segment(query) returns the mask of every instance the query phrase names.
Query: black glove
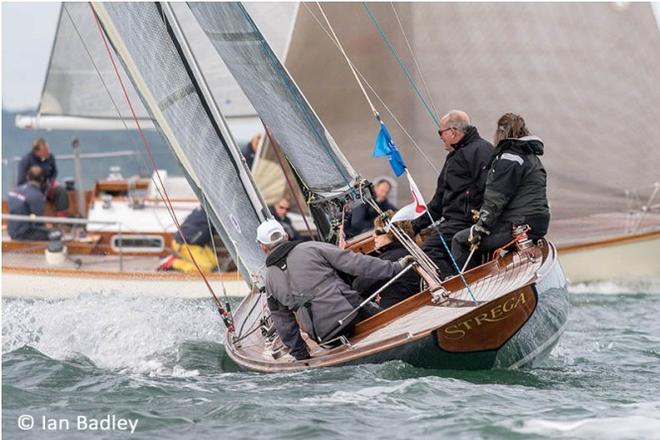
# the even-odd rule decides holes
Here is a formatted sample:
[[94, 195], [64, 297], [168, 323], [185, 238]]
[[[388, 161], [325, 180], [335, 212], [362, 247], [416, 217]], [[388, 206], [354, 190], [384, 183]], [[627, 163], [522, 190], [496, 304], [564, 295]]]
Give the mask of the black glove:
[[408, 265], [415, 263], [416, 263], [416, 259], [412, 256], [410, 254], [399, 259], [398, 262], [401, 267], [400, 271], [401, 270], [405, 269]]
[[480, 221], [473, 225], [470, 229], [470, 233], [468, 237], [468, 241], [472, 246], [479, 247], [480, 244], [483, 238], [490, 235], [490, 231], [484, 226], [484, 224]]

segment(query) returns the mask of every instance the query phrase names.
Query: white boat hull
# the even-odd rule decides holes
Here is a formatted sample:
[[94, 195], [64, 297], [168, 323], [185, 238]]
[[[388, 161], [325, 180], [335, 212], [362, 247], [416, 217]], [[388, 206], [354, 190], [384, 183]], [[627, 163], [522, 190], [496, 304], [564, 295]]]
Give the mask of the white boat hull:
[[[203, 280], [197, 275], [170, 273], [122, 273], [64, 270], [19, 268], [2, 266], [2, 297], [40, 298], [65, 298], [76, 297], [82, 294], [119, 294], [133, 296], [146, 296], [200, 298], [209, 298], [210, 294]], [[223, 294], [223, 283], [229, 296], [236, 297], [246, 296], [249, 292], [249, 286], [238, 276], [223, 276], [211, 273], [209, 280], [215, 292], [221, 298]]]
[[560, 262], [568, 279], [573, 283], [613, 280], [631, 281], [641, 278], [660, 278], [660, 230], [655, 232], [617, 237], [612, 239], [560, 247], [559, 250]]

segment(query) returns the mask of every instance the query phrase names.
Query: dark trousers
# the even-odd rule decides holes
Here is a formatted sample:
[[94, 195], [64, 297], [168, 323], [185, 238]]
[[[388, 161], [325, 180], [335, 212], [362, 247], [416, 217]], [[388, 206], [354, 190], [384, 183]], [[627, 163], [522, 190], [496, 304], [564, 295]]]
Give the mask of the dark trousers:
[[12, 239], [22, 241], [48, 241], [48, 236], [50, 231], [46, 228], [41, 226], [33, 226], [33, 227], [16, 237], [12, 237]]
[[[480, 264], [482, 256], [504, 245], [513, 239], [512, 232], [512, 227], [511, 223], [497, 225], [489, 235], [483, 238], [478, 249], [473, 256], [468, 267], [471, 268]], [[470, 233], [470, 228], [466, 228], [455, 235], [452, 241], [452, 251], [461, 269], [468, 258], [470, 251], [470, 243], [467, 241]]]
[[[441, 279], [458, 273], [457, 272], [446, 249], [451, 247], [452, 239], [454, 235], [453, 231], [449, 232], [440, 230], [442, 231], [433, 231], [431, 235], [425, 240], [421, 247], [421, 248], [437, 266]], [[440, 237], [442, 238], [447, 246], [446, 248]]]
[[[513, 224], [510, 222], [504, 222], [495, 225], [490, 235], [483, 238], [478, 249], [470, 261], [468, 268], [475, 267], [480, 264], [482, 256], [491, 252], [505, 245], [513, 239]], [[452, 251], [461, 269], [470, 254], [470, 246], [468, 239], [470, 232], [470, 228], [466, 228], [455, 235], [451, 245]], [[528, 218], [525, 223], [529, 225], [531, 229], [528, 234], [530, 239], [535, 241], [545, 236], [548, 229], [549, 217], [545, 216], [538, 216], [534, 218]]]
[[58, 213], [63, 212], [68, 210], [69, 206], [69, 200], [67, 192], [64, 186], [54, 183], [48, 190], [46, 193], [46, 198], [54, 204], [55, 208]]

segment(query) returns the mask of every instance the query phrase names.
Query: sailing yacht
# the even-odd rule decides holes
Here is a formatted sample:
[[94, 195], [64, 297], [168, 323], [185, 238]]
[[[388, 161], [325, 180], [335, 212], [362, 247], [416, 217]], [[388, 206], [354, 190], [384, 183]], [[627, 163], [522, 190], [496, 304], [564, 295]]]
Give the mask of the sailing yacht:
[[[439, 280], [432, 264], [412, 240], [399, 239], [416, 258], [415, 269], [426, 282], [417, 295], [357, 325], [355, 336], [334, 341], [310, 341], [313, 358], [305, 361], [296, 361], [284, 351], [272, 327], [263, 286], [265, 256], [256, 243], [256, 229], [270, 214], [230, 132], [171, 3], [93, 3], [93, 7], [106, 34], [151, 117], [178, 158], [191, 187], [200, 199], [208, 201], [208, 214], [252, 291], [233, 313], [218, 303], [218, 309], [227, 328], [225, 344], [228, 357], [241, 368], [267, 372], [399, 359], [428, 368], [475, 368], [535, 366], [552, 350], [564, 330], [568, 309], [566, 282], [553, 245], [545, 240], [535, 244], [521, 235], [515, 247], [471, 271], [445, 281]], [[188, 3], [189, 8], [212, 45], [243, 90], [286, 159], [302, 191], [321, 239], [336, 244], [341, 238], [344, 207], [370, 201], [368, 183], [353, 168], [276, 55], [243, 5], [236, 3]], [[355, 252], [371, 252], [374, 237], [363, 237], [347, 246]]]
[[[171, 175], [161, 170], [149, 177], [123, 177], [120, 171], [96, 181], [90, 189], [82, 188], [81, 179], [76, 184], [77, 193], [70, 191], [71, 215], [82, 219], [71, 219], [74, 234], [66, 234], [67, 255], [46, 258], [47, 243], [13, 241], [4, 233], [2, 276], [5, 296], [46, 297], [68, 297], [90, 292], [119, 293], [139, 296], [158, 294], [205, 298], [209, 293], [197, 276], [173, 272], [156, 272], [160, 259], [172, 252], [169, 246], [176, 231], [175, 223], [168, 213], [169, 207], [161, 198], [163, 191], [169, 195], [176, 219], [181, 222], [200, 202], [184, 177]], [[125, 131], [127, 148], [136, 145], [135, 127], [154, 130], [154, 123], [121, 65], [108, 56], [108, 48], [89, 4], [64, 2], [61, 8], [47, 72], [38, 109], [35, 115], [18, 115], [15, 124], [24, 129], [73, 130], [106, 130]], [[194, 47], [195, 56], [204, 60], [204, 72], [214, 95], [221, 104], [232, 131], [247, 139], [261, 126], [256, 113], [198, 26], [187, 5], [175, 4], [179, 19]], [[261, 5], [253, 11], [254, 18], [261, 22], [277, 52], [281, 54], [286, 47], [295, 10], [295, 4]], [[257, 159], [253, 171], [271, 204], [284, 194], [284, 179], [279, 168], [270, 159]], [[219, 248], [221, 273], [208, 275], [212, 282], [219, 285], [222, 281], [232, 296], [245, 296], [249, 290], [224, 249]], [[85, 153], [85, 145], [75, 144], [74, 149], [83, 176], [85, 160], [105, 160], [112, 170], [114, 154]], [[292, 213], [295, 228], [302, 229], [303, 223], [298, 214]], [[277, 25], [269, 21], [276, 16]]]

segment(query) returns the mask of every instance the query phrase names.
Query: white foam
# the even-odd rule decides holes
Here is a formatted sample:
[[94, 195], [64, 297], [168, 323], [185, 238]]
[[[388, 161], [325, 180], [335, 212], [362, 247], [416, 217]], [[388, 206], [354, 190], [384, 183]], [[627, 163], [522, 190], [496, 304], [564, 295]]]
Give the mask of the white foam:
[[614, 439], [629, 438], [659, 438], [660, 428], [660, 418], [637, 415], [630, 415], [621, 417], [597, 417], [573, 421], [557, 421], [540, 419], [525, 421], [521, 428], [512, 428], [516, 431], [525, 434], [550, 435], [565, 437], [591, 439], [595, 438], [604, 439], [610, 438]]
[[634, 281], [620, 281], [614, 280], [598, 282], [588, 283], [571, 284], [568, 289], [570, 293], [584, 293], [607, 294], [660, 294], [660, 279], [648, 278], [650, 279], [642, 279]]
[[208, 302], [201, 300], [189, 300], [177, 298], [155, 298], [118, 296], [86, 295], [72, 299], [58, 300], [3, 300], [3, 336], [2, 347], [3, 353], [28, 345], [55, 359], [65, 359], [79, 354], [89, 358], [97, 367], [128, 370], [140, 373], [185, 377], [198, 374], [196, 370], [188, 371], [175, 364], [177, 347], [187, 341], [203, 341], [223, 342], [223, 324]]

